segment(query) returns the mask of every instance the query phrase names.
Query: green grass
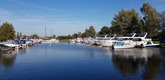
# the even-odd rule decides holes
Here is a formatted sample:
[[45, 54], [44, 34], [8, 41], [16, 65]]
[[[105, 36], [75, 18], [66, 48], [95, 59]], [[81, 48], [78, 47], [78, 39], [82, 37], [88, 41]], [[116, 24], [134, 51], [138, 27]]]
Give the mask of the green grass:
[[69, 39], [63, 39], [61, 40], [59, 41], [61, 42], [69, 42]]
[[160, 41], [153, 41], [153, 43], [160, 43]]

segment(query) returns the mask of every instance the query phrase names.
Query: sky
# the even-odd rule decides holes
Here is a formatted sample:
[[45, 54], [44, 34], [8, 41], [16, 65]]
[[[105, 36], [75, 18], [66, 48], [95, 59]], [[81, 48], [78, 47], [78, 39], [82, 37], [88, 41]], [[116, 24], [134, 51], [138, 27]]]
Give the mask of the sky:
[[94, 26], [95, 29], [98, 33], [103, 26], [107, 26], [109, 27], [111, 26], [110, 22], [114, 19], [114, 14], [118, 14], [118, 12], [122, 9], [126, 9], [126, 10], [134, 8], [140, 14], [138, 15], [143, 16], [140, 11], [140, 6], [141, 8], [144, 2], [149, 2], [152, 7], [156, 9], [159, 13], [165, 10], [165, 0], [0, 0], [0, 25], [1, 25], [5, 22], [11, 23], [14, 27], [16, 32], [22, 32], [23, 35], [28, 35], [37, 34], [40, 36], [45, 36], [45, 25], [46, 27], [46, 31], [48, 36], [51, 36], [51, 29], [53, 34], [57, 35], [55, 36], [66, 35], [71, 34], [79, 32], [84, 32], [86, 28], [89, 28], [89, 26]]

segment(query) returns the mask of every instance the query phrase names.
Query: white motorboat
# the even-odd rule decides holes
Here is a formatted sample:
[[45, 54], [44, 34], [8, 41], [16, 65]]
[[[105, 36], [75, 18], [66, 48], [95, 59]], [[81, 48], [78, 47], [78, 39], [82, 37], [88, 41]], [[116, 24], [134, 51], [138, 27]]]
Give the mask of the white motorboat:
[[116, 44], [112, 45], [112, 47], [110, 48], [115, 49], [128, 49], [136, 47], [134, 46], [136, 45], [132, 44], [131, 40], [130, 42], [128, 41], [124, 42], [117, 42]]
[[91, 37], [87, 37], [82, 39], [82, 43], [89, 44], [89, 38]]
[[114, 42], [112, 46], [110, 46], [110, 48], [115, 49], [124, 49], [128, 48], [126, 49], [130, 48], [134, 48], [135, 46], [135, 42], [132, 41], [132, 40], [136, 34], [137, 33], [130, 33], [132, 34], [128, 34], [120, 35], [120, 38], [119, 36], [115, 42]]
[[137, 33], [133, 39], [133, 42], [135, 42], [135, 46], [142, 47], [142, 48], [145, 47], [158, 47], [159, 45], [160, 44], [155, 44], [153, 43], [151, 38], [146, 38], [147, 34], [148, 33], [141, 34]]
[[6, 46], [18, 49], [20, 48], [20, 46], [16, 40], [10, 39], [5, 42], [0, 43]]
[[75, 43], [75, 39], [71, 39], [70, 42], [71, 43]]
[[95, 43], [96, 39], [94, 38], [90, 38], [89, 37], [88, 42], [90, 45], [95, 45]]
[[29, 46], [26, 44], [26, 40], [20, 40], [20, 41], [19, 45], [20, 43], [22, 48], [27, 48]]
[[57, 39], [51, 39], [49, 40], [53, 43], [59, 43], [59, 40]]
[[74, 41], [77, 43], [81, 43], [82, 39], [83, 38], [78, 38]]
[[151, 39], [147, 39], [147, 37], [146, 39], [147, 33], [141, 34], [137, 34], [137, 32], [134, 36], [125, 38], [126, 37], [121, 37], [119, 38], [124, 40], [119, 41], [118, 39], [117, 43], [113, 44], [114, 45], [110, 48], [115, 49], [131, 48], [138, 47], [142, 48], [147, 47], [157, 47], [160, 45], [158, 44], [154, 44]]
[[101, 45], [103, 47], [108, 47], [112, 46], [115, 41], [116, 41], [115, 36], [117, 35], [109, 35], [107, 36], [103, 37], [105, 38], [99, 39], [100, 46]]
[[43, 39], [41, 43], [46, 44], [51, 44], [52, 43], [51, 39], [45, 39], [44, 41]]

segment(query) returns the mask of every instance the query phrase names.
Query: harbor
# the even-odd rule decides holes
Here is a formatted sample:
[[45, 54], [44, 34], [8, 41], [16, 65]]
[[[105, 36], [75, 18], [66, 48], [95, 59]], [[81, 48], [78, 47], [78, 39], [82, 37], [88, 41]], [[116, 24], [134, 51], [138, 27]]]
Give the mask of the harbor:
[[[124, 49], [139, 48], [154, 47], [163, 47], [163, 44], [159, 43], [161, 44], [157, 43], [153, 43], [152, 39], [151, 38], [147, 38], [147, 34], [149, 33], [131, 33], [129, 34], [113, 35], [103, 35], [98, 37], [94, 37], [80, 38], [72, 39], [68, 42], [71, 43], [82, 43], [88, 45], [92, 45], [104, 47], [108, 47], [110, 49]], [[163, 39], [162, 41], [159, 41], [163, 43]]]
[[165, 0], [48, 0], [1, 0], [0, 5], [0, 80], [165, 80], [165, 5], [164, 7]]
[[1, 80], [12, 80], [10, 79], [19, 80], [23, 79], [26, 80], [40, 80], [38, 79], [46, 80], [44, 79], [50, 80], [54, 79], [59, 80], [67, 80], [65, 79], [74, 80], [82, 80], [86, 79], [93, 80], [107, 80], [111, 79], [126, 80], [132, 80], [136, 79], [141, 80], [155, 79], [162, 80], [165, 78], [165, 63], [164, 65], [165, 59], [165, 54], [164, 56], [165, 51], [164, 48], [143, 48], [137, 49], [139, 48], [129, 49], [122, 49], [112, 50], [106, 47], [99, 47], [90, 45], [82, 44], [70, 44], [66, 42], [61, 42], [63, 43], [42, 44], [38, 44], [31, 46], [31, 47], [18, 50], [18, 49], [11, 51], [4, 51], [0, 53], [0, 74]]
[[39, 43], [45, 44], [43, 43], [48, 44], [57, 43], [60, 41], [57, 39], [22, 39], [18, 40], [12, 39], [10, 39], [3, 42], [0, 42], [0, 51], [7, 51], [17, 49], [27, 48], [36, 44], [41, 44]]

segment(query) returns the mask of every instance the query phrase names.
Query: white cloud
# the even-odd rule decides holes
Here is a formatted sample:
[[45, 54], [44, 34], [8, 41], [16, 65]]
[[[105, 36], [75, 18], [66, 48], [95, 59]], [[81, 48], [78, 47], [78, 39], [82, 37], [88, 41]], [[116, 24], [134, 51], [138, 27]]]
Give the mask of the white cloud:
[[14, 14], [4, 9], [0, 9], [0, 15], [12, 14]]
[[[96, 27], [100, 26], [101, 27], [105, 25], [100, 25], [101, 21], [100, 23], [96, 22], [89, 21], [91, 22], [76, 19], [60, 15], [61, 16], [55, 15], [36, 15], [25, 13], [21, 13], [25, 16], [18, 16], [20, 15], [15, 12], [12, 12], [4, 9], [0, 9], [0, 24], [3, 24], [1, 23], [8, 21], [6, 22], [12, 23], [15, 28], [16, 31], [21, 32], [24, 34], [28, 35], [35, 34], [39, 34], [40, 36], [44, 36], [45, 32], [44, 31], [46, 25], [47, 27], [48, 35], [50, 35], [49, 30], [51, 30], [52, 27], [53, 33], [53, 34], [60, 35], [66, 35], [75, 33], [79, 31], [82, 32], [84, 32], [85, 28], [87, 28], [91, 25], [94, 25], [92, 26]], [[97, 31], [99, 30], [97, 29], [96, 29]]]

